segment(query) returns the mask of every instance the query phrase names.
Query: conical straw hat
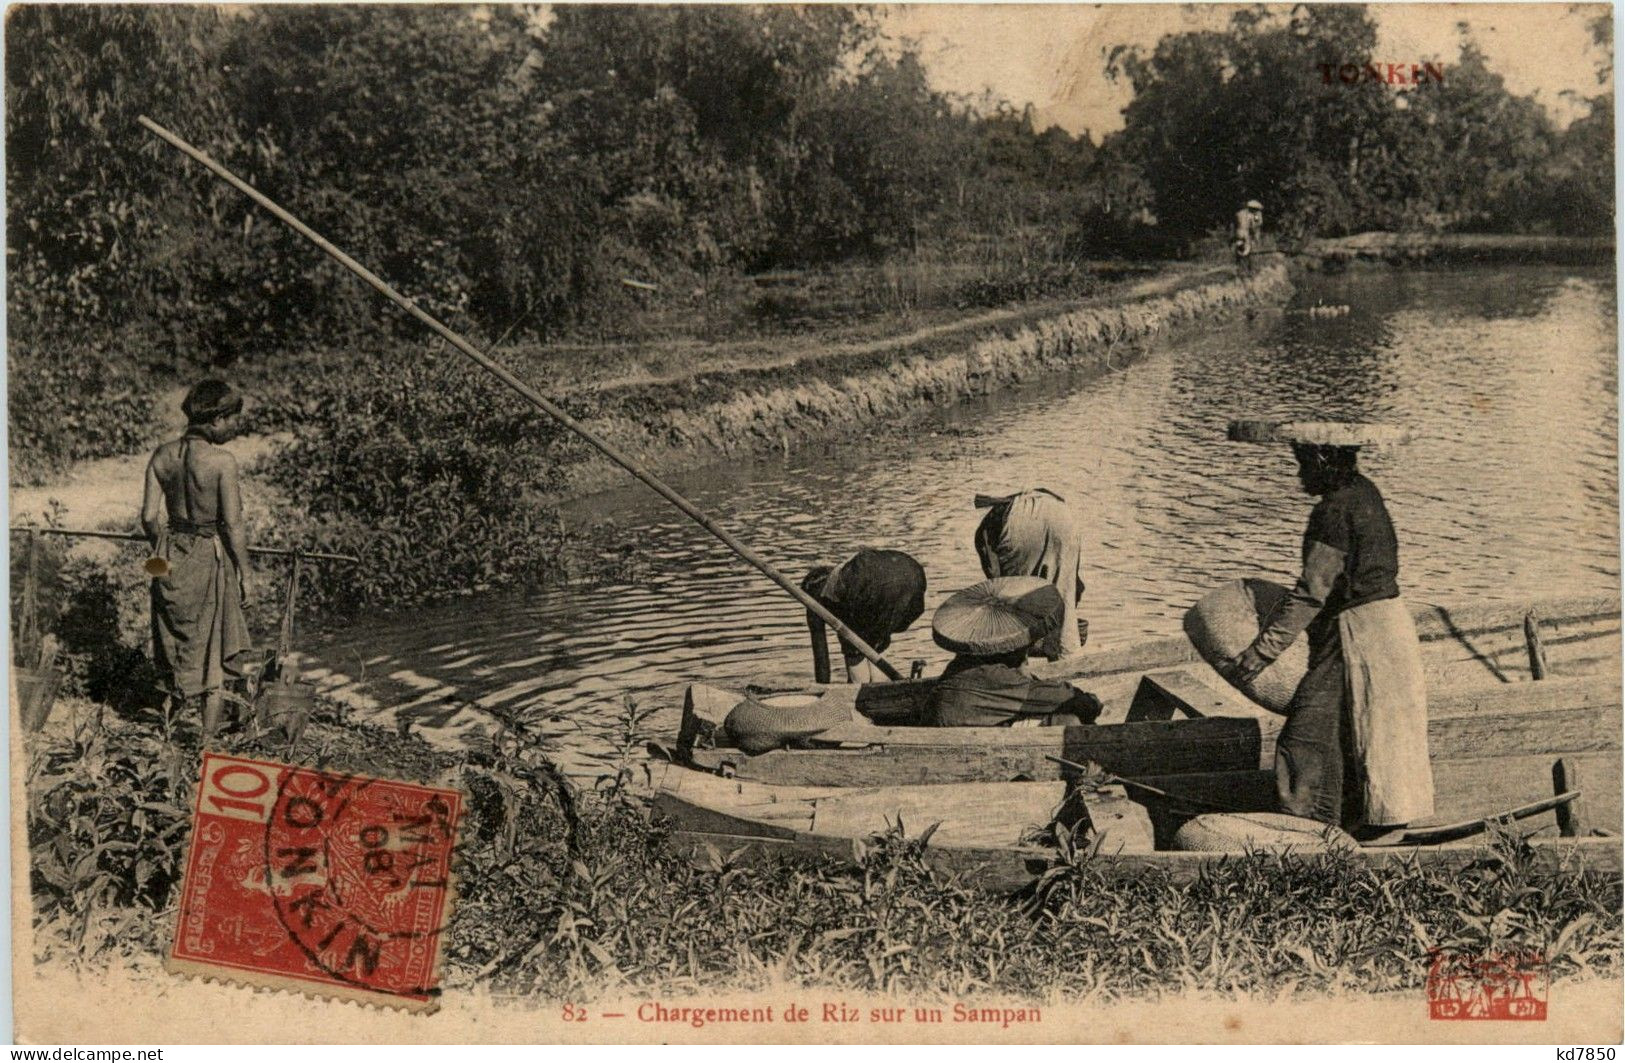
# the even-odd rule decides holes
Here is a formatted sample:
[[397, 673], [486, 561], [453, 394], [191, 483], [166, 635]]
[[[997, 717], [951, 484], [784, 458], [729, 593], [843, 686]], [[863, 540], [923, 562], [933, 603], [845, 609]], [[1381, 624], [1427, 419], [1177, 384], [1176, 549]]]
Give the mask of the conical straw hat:
[[1306, 444], [1320, 446], [1342, 446], [1353, 447], [1398, 444], [1412, 441], [1416, 435], [1411, 429], [1399, 426], [1360, 422], [1312, 421], [1281, 422], [1250, 419], [1231, 421], [1228, 430], [1228, 439], [1233, 442]]
[[1055, 630], [1064, 612], [1064, 603], [1059, 591], [1047, 580], [1036, 576], [993, 578], [956, 592], [936, 610], [933, 620], [933, 637], [938, 645], [955, 653], [988, 656], [1026, 649]]

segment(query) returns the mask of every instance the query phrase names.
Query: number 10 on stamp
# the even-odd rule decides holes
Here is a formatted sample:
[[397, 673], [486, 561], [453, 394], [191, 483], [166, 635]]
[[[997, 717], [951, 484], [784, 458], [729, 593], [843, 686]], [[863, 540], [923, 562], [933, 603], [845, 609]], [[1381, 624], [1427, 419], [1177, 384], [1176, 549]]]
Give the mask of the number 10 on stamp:
[[272, 986], [417, 1010], [431, 1009], [438, 998], [440, 938], [452, 912], [452, 858], [463, 795], [454, 790], [210, 753], [204, 754], [179, 915], [167, 963], [171, 970], [258, 986]]

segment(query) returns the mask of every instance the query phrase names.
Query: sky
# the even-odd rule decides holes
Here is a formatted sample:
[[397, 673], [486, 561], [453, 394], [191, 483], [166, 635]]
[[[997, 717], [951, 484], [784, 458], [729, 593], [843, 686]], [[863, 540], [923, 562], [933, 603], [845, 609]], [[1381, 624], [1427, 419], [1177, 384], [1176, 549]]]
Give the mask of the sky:
[[[886, 34], [917, 41], [934, 89], [973, 96], [989, 90], [1020, 108], [1031, 102], [1040, 129], [1055, 124], [1075, 134], [1088, 129], [1096, 139], [1122, 127], [1121, 111], [1131, 95], [1126, 85], [1112, 83], [1103, 73], [1106, 53], [1117, 44], [1137, 44], [1149, 50], [1164, 34], [1223, 27], [1236, 7], [1223, 5], [1162, 4], [905, 4], [885, 11]], [[1466, 21], [1490, 65], [1516, 94], [1533, 94], [1562, 125], [1586, 111], [1583, 105], [1562, 98], [1565, 91], [1595, 96], [1597, 56], [1585, 22], [1606, 7], [1553, 3], [1509, 4], [1371, 4], [1379, 30], [1377, 61], [1400, 63], [1455, 59], [1461, 41], [1457, 24]]]

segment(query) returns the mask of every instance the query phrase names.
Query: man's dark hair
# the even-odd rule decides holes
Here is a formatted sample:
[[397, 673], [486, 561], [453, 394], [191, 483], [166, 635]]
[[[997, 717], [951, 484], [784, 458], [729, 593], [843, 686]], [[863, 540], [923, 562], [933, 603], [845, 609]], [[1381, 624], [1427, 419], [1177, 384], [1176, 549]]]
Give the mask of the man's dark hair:
[[243, 404], [242, 396], [225, 381], [217, 378], [208, 378], [193, 386], [183, 400], [182, 407], [190, 425], [206, 425], [225, 417], [233, 415], [241, 411]]

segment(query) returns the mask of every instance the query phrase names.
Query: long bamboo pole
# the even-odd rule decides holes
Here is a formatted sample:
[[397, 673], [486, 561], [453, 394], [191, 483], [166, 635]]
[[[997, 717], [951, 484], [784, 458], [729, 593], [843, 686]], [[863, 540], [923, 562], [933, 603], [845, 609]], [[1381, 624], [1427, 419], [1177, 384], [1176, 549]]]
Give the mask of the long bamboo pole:
[[629, 456], [519, 379], [507, 368], [477, 348], [249, 184], [175, 134], [144, 115], [137, 118], [141, 125], [258, 204], [497, 378], [531, 404], [551, 416], [666, 499], [797, 600], [801, 605], [830, 624], [838, 633], [892, 680], [901, 680], [901, 674], [855, 632], [763, 558]]
[[[17, 533], [97, 538], [122, 541], [147, 542], [147, 536], [139, 533], [45, 527], [12, 526], [9, 531]], [[249, 553], [268, 556], [297, 557], [301, 559], [358, 563], [359, 559], [354, 556], [277, 547], [249, 546]]]

